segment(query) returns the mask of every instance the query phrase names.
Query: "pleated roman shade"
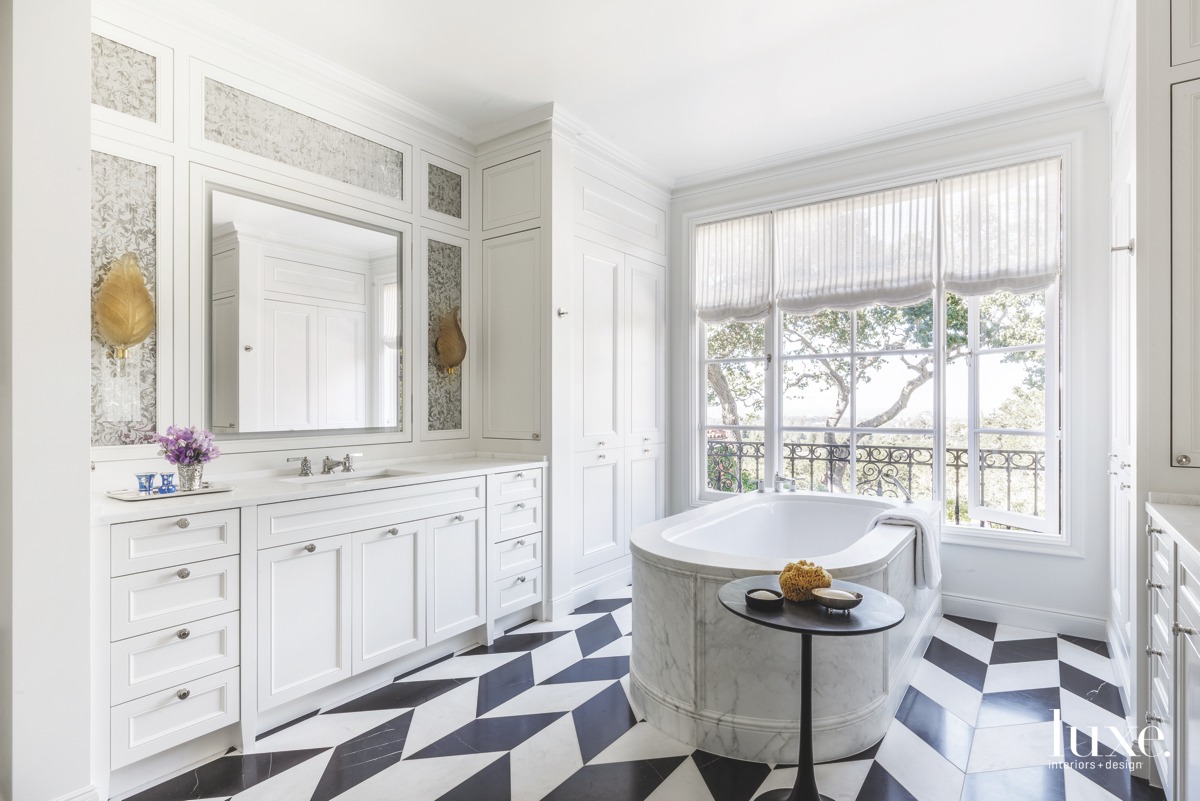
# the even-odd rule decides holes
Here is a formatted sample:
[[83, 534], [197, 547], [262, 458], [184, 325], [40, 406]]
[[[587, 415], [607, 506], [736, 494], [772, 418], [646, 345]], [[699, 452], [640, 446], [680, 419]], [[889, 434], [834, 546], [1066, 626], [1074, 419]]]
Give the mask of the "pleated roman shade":
[[771, 214], [766, 213], [697, 226], [695, 235], [696, 295], [697, 314], [706, 323], [717, 323], [732, 319], [747, 320], [762, 316], [769, 310], [772, 298]]
[[936, 182], [929, 182], [782, 210], [775, 213], [775, 239], [779, 284], [777, 299], [780, 309], [797, 313], [809, 313], [825, 309], [852, 309], [877, 304], [902, 306], [922, 301], [934, 292], [936, 269]]
[[943, 273], [946, 290], [962, 295], [980, 295], [999, 290], [1023, 293], [1046, 288], [1058, 277], [1061, 264], [1061, 161], [1054, 158], [950, 178], [942, 182], [942, 223]]

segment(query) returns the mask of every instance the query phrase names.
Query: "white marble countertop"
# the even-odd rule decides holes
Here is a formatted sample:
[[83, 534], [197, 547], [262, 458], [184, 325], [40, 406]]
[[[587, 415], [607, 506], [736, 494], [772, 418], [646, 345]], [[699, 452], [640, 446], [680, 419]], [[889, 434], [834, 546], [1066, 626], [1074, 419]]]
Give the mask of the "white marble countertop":
[[[502, 472], [545, 467], [547, 463], [544, 459], [514, 458], [473, 454], [456, 457], [363, 463], [352, 473], [339, 480], [340, 472], [328, 482], [314, 481], [306, 483], [289, 480], [296, 478], [296, 473], [267, 476], [257, 475], [243, 478], [216, 476], [212, 482], [233, 485], [232, 491], [192, 495], [176, 494], [138, 501], [120, 501], [99, 493], [92, 496], [91, 515], [93, 524], [110, 524], [184, 513], [193, 514], [212, 510], [338, 495]], [[406, 471], [405, 475], [389, 476], [373, 475], [389, 468]], [[370, 478], [356, 482], [346, 480], [365, 474]]]
[[1158, 515], [1178, 538], [1200, 553], [1200, 496], [1151, 492], [1146, 508]]

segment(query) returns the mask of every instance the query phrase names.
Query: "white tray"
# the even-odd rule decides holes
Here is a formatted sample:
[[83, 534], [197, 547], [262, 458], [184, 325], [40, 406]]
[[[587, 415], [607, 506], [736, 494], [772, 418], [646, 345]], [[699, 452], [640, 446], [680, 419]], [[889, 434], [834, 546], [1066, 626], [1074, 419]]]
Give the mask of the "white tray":
[[131, 489], [111, 490], [104, 492], [108, 497], [124, 501], [139, 501], [156, 500], [223, 492], [227, 492], [234, 489], [233, 485], [208, 482], [202, 482], [200, 489], [189, 491], [178, 490], [174, 493], [160, 494], [156, 491], [146, 492]]

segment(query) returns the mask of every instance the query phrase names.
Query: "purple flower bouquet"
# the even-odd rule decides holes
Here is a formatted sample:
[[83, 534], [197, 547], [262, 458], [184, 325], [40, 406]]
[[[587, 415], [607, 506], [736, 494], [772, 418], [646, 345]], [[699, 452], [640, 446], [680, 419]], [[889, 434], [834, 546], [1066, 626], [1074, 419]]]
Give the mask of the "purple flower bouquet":
[[201, 488], [201, 481], [204, 464], [219, 456], [220, 452], [210, 431], [191, 427], [169, 426], [165, 434], [159, 435], [156, 438], [161, 447], [160, 453], [170, 463], [178, 467], [180, 491], [193, 491]]

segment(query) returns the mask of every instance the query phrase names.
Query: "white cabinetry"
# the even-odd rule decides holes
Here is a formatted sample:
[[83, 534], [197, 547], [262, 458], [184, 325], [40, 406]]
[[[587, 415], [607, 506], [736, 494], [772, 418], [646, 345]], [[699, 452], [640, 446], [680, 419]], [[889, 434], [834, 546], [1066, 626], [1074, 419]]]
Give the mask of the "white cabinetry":
[[544, 595], [543, 562], [544, 551], [542, 486], [544, 477], [542, 469], [529, 469], [491, 475], [488, 481], [488, 555], [489, 595], [488, 599], [489, 643], [492, 637], [491, 624], [505, 615], [541, 601]]
[[1200, 403], [1195, 402], [1200, 395], [1200, 204], [1194, 201], [1200, 191], [1200, 79], [1172, 86], [1172, 199], [1171, 316], [1172, 330], [1171, 353], [1171, 460], [1177, 466], [1200, 467]]
[[483, 437], [490, 438], [537, 440], [541, 438], [542, 380], [542, 329], [545, 312], [542, 306], [542, 238], [538, 228], [484, 240], [482, 244], [483, 278], [483, 335], [481, 344], [483, 377]]
[[624, 452], [621, 447], [575, 454], [572, 467], [572, 510], [575, 545], [573, 557], [575, 573], [580, 573], [629, 554], [627, 524], [625, 520], [625, 473]]
[[1172, 31], [1171, 52], [1171, 65], [1177, 65], [1200, 60], [1200, 0], [1171, 0], [1171, 27]]
[[423, 520], [353, 533], [352, 585], [354, 589], [352, 600], [353, 651], [352, 670], [356, 673], [418, 650], [425, 645], [425, 524]]
[[303, 544], [292, 544], [261, 550], [258, 555], [259, 620], [258, 625], [259, 661], [258, 665], [259, 709], [265, 709], [304, 695], [350, 676], [352, 671], [350, 582], [351, 572], [351, 538], [349, 534], [319, 539]]
[[482, 510], [476, 509], [428, 520], [429, 534], [427, 637], [429, 645], [483, 624], [486, 610], [486, 561], [484, 515]]

